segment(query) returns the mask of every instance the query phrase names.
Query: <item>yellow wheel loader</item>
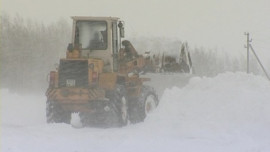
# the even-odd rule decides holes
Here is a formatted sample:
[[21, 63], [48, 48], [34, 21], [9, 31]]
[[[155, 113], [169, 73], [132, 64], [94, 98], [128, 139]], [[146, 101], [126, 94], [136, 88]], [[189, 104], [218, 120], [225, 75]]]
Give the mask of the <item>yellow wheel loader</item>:
[[108, 127], [114, 127], [125, 126], [128, 122], [135, 123], [144, 121], [148, 113], [155, 109], [158, 104], [158, 97], [153, 88], [143, 85], [144, 81], [151, 80], [147, 78], [140, 78], [139, 74], [146, 64], [143, 56], [138, 54], [130, 42], [126, 40], [122, 41], [121, 39], [124, 38], [124, 23], [119, 18], [113, 17], [72, 17], [73, 21], [72, 43], [68, 45], [65, 58], [60, 59], [59, 65], [55, 71], [51, 71], [49, 75], [49, 86], [46, 93], [47, 99], [46, 115], [48, 123], [70, 123], [71, 113], [79, 113], [83, 126]]

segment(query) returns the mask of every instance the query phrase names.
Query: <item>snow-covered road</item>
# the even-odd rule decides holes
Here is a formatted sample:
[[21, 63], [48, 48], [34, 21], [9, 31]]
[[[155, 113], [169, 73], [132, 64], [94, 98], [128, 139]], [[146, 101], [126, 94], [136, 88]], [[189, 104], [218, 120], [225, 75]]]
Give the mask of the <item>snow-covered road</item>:
[[270, 152], [270, 82], [261, 77], [242, 73], [225, 73], [212, 78], [192, 77], [184, 87], [182, 79], [176, 75], [170, 77], [170, 80], [163, 75], [151, 75], [152, 80], [160, 96], [160, 105], [153, 113], [146, 118], [145, 122], [120, 128], [101, 129], [95, 128], [84, 128], [78, 129], [66, 124], [46, 124], [45, 119], [45, 96], [22, 96], [10, 93], [8, 90], [1, 90], [1, 151], [6, 152], [105, 152], [136, 152], [140, 151], [144, 152], [177, 152], [181, 151], [188, 152]]

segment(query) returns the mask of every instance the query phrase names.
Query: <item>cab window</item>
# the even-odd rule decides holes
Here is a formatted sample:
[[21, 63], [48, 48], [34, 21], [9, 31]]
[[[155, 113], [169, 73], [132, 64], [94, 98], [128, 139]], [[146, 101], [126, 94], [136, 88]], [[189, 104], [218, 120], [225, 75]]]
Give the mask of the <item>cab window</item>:
[[76, 25], [75, 38], [75, 43], [80, 44], [82, 48], [82, 49], [99, 50], [103, 50], [107, 49], [108, 42], [107, 39], [107, 23], [104, 21], [77, 21]]

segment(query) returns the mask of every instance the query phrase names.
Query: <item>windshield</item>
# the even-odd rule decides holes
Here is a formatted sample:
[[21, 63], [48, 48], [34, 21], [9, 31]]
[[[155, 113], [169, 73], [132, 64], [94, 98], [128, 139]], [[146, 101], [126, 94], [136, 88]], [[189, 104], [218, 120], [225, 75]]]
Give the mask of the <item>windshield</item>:
[[103, 50], [107, 49], [107, 26], [106, 22], [102, 21], [77, 21], [76, 25], [75, 38], [75, 43], [80, 44], [81, 44], [82, 48], [82, 49], [99, 50]]

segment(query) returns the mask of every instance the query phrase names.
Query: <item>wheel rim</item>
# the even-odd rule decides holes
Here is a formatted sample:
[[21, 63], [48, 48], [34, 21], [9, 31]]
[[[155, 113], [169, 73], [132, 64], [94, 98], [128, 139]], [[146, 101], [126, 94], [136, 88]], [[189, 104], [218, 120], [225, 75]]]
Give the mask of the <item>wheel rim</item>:
[[121, 100], [122, 104], [121, 111], [122, 120], [125, 122], [127, 119], [127, 102], [125, 97], [122, 97]]
[[152, 112], [156, 107], [156, 103], [154, 95], [150, 95], [148, 96], [147, 97], [145, 103], [145, 113], [148, 114]]

